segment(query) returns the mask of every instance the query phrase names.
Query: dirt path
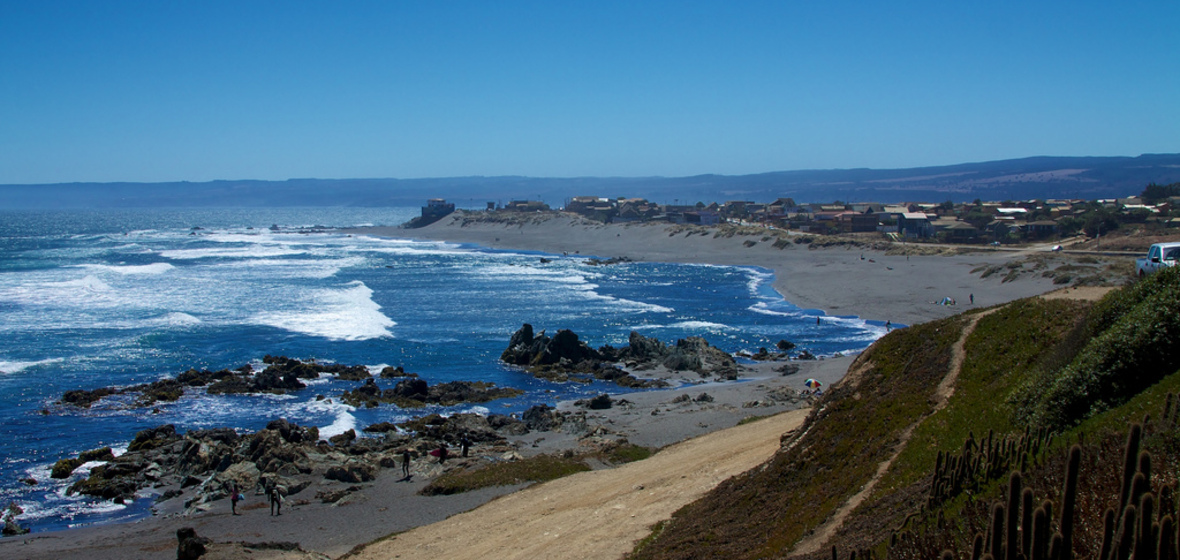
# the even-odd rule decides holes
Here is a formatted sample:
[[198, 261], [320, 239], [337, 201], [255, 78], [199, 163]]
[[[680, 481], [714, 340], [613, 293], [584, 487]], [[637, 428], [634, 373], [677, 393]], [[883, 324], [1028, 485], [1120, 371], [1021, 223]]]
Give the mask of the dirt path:
[[949, 370], [934, 392], [934, 404], [929, 413], [905, 429], [900, 436], [889, 458], [881, 463], [871, 479], [863, 486], [861, 490], [836, 510], [827, 521], [798, 543], [791, 552], [792, 555], [803, 555], [817, 552], [823, 547], [842, 525], [847, 516], [871, 494], [876, 484], [880, 480], [907, 445], [915, 429], [928, 416], [944, 408], [954, 392], [955, 383], [960, 372], [965, 358], [965, 342], [974, 330], [979, 320], [997, 310], [997, 308], [967, 317], [967, 322], [960, 337], [952, 347], [952, 357]]
[[647, 459], [614, 469], [582, 473], [535, 486], [498, 499], [477, 509], [428, 526], [421, 527], [371, 545], [355, 555], [360, 559], [489, 559], [616, 559], [633, 550], [635, 542], [649, 535], [652, 525], [669, 518], [677, 509], [697, 499], [724, 480], [764, 463], [780, 448], [780, 435], [799, 426], [810, 410], [802, 409], [713, 433], [671, 446]]

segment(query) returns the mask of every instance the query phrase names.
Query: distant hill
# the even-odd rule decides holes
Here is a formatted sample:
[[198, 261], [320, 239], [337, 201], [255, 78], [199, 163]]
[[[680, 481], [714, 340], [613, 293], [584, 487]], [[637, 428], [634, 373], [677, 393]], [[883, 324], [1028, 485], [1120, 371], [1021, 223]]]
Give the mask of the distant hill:
[[230, 206], [417, 206], [429, 198], [446, 198], [462, 207], [480, 207], [489, 202], [505, 202], [516, 199], [544, 200], [555, 206], [574, 196], [640, 197], [661, 203], [691, 203], [733, 200], [765, 202], [788, 196], [799, 202], [859, 201], [864, 202], [1007, 200], [1058, 198], [1113, 198], [1138, 194], [1150, 183], [1167, 184], [1180, 182], [1180, 154], [1149, 154], [1136, 157], [1042, 157], [906, 169], [797, 170], [735, 176], [542, 178], [509, 176], [408, 179], [292, 179], [284, 181], [229, 180], [205, 182], [129, 183], [76, 183], [28, 185], [0, 185], [0, 208], [189, 207]]

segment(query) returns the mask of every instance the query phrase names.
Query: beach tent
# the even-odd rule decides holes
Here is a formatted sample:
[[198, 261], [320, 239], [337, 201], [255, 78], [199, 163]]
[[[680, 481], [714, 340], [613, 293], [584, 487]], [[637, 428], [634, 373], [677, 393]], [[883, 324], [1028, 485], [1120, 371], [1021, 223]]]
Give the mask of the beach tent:
[[804, 383], [806, 387], [813, 389], [818, 389], [821, 387], [822, 383], [817, 380], [813, 378], [808, 378]]
[[939, 303], [937, 304], [944, 305], [955, 305], [955, 300], [954, 300], [948, 296], [937, 302]]

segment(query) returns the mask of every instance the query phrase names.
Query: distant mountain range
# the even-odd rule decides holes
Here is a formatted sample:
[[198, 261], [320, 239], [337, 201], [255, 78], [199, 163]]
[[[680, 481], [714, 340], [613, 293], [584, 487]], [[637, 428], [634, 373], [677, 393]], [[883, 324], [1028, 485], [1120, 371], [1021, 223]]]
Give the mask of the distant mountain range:
[[260, 206], [418, 206], [430, 198], [445, 198], [461, 207], [482, 207], [488, 202], [506, 203], [511, 200], [540, 199], [557, 206], [574, 196], [639, 197], [664, 204], [742, 200], [766, 202], [785, 196], [800, 202], [868, 202], [1006, 200], [1058, 198], [1115, 198], [1139, 194], [1149, 183], [1166, 184], [1180, 182], [1180, 154], [1148, 154], [1135, 157], [1042, 157], [904, 169], [797, 170], [735, 176], [538, 178], [513, 176], [406, 179], [292, 179], [284, 181], [224, 180], [205, 182], [130, 183], [76, 183], [25, 185], [0, 185], [0, 208], [52, 208]]

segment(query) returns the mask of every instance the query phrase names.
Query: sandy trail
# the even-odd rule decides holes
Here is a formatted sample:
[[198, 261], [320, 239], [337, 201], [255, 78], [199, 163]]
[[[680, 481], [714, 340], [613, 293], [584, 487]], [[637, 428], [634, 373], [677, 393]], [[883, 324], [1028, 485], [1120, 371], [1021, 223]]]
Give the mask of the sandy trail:
[[780, 448], [780, 435], [799, 426], [810, 410], [800, 409], [676, 444], [645, 460], [613, 469], [582, 473], [542, 484], [495, 500], [475, 510], [374, 543], [355, 556], [362, 559], [468, 558], [593, 559], [620, 558], [633, 549], [635, 543], [649, 534], [651, 526], [670, 517], [680, 507], [695, 500], [724, 480], [764, 463]]

